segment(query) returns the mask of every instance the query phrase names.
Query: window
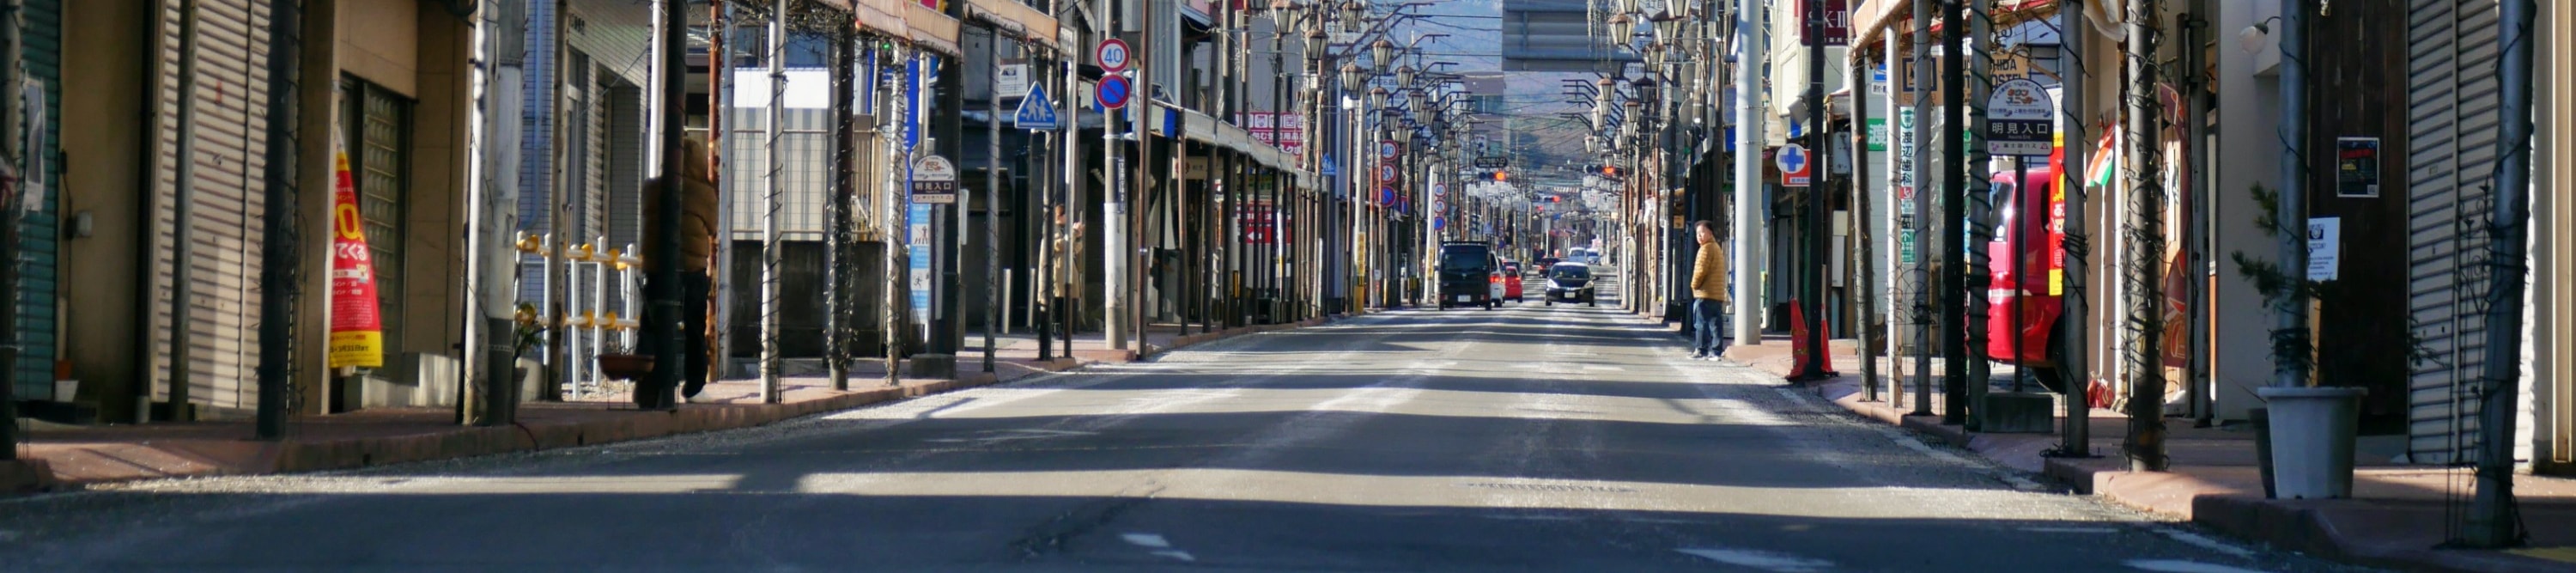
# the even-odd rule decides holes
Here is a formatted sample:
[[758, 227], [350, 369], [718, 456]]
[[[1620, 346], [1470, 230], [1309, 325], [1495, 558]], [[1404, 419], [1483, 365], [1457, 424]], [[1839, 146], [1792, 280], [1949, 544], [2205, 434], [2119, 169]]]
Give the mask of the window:
[[341, 83], [340, 136], [349, 155], [350, 169], [358, 196], [359, 209], [374, 268], [389, 365], [400, 348], [397, 324], [402, 315], [403, 267], [403, 242], [412, 152], [410, 145], [413, 101], [379, 86], [354, 77], [344, 77]]

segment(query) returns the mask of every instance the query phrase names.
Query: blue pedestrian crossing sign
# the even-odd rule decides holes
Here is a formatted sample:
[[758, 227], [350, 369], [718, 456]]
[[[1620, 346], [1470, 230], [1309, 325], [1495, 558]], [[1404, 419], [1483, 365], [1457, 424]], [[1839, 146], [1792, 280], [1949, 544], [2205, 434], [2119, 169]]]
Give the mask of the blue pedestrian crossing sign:
[[1012, 120], [1017, 127], [1034, 131], [1048, 131], [1062, 128], [1056, 106], [1042, 86], [1032, 85], [1026, 97], [1022, 99], [1013, 116]]

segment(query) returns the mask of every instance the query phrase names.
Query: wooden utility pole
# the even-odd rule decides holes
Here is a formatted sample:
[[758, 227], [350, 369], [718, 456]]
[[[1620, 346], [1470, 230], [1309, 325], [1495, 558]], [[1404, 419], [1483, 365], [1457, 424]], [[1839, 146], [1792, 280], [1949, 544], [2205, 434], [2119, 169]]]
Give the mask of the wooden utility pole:
[[[2156, 121], [2159, 115], [2156, 91], [2155, 21], [2160, 15], [2159, 0], [2129, 0], [2125, 37], [2127, 42], [2126, 136], [2123, 167], [2130, 191], [2128, 246], [2131, 282], [2127, 295], [2131, 341], [2128, 364], [2131, 391], [2128, 402], [2130, 429], [2126, 450], [2133, 471], [2164, 471], [2168, 464], [2164, 440], [2163, 401], [2165, 385], [2160, 338], [2165, 310], [2161, 272], [2165, 242], [2162, 228], [2164, 192], [2155, 173], [2153, 148], [2158, 142]], [[2282, 85], [2287, 92], [2292, 78], [2285, 72]]]

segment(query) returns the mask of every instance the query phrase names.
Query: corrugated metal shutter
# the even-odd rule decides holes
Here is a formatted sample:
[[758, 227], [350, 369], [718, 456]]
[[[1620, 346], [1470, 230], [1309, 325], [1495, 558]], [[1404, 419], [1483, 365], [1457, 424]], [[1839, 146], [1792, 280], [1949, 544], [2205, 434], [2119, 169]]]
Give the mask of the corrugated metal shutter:
[[16, 395], [23, 398], [49, 397], [57, 346], [58, 258], [58, 220], [62, 165], [57, 145], [60, 140], [62, 0], [33, 0], [24, 5], [24, 62], [33, 79], [45, 85], [47, 148], [28, 150], [39, 169], [45, 169], [44, 210], [25, 217], [21, 222], [17, 332], [21, 353], [16, 374]]
[[2497, 54], [2496, 0], [2413, 0], [2412, 11], [2410, 138], [2414, 148], [2408, 160], [2410, 185], [2411, 276], [2410, 307], [2422, 342], [2433, 354], [2410, 375], [2409, 458], [2418, 463], [2465, 462], [2475, 446], [2475, 384], [2484, 354], [2482, 338], [2487, 245], [2481, 230], [2489, 211], [2480, 188], [2491, 173], [2496, 153], [2498, 85], [2492, 66]]
[[[608, 136], [607, 199], [609, 210], [606, 233], [610, 245], [629, 250], [629, 246], [640, 246], [642, 185], [645, 178], [643, 153], [644, 133], [641, 89], [623, 82], [605, 88], [608, 116], [606, 127]], [[622, 305], [625, 300], [622, 292], [611, 289], [610, 304]]]
[[[583, 172], [586, 174], [582, 189], [583, 194], [578, 215], [580, 235], [586, 239], [599, 240], [606, 236], [609, 135], [609, 107], [604, 89], [595, 83], [585, 87], [583, 110], [586, 116], [586, 137]], [[600, 245], [601, 250], [615, 245]]]
[[[551, 203], [555, 170], [553, 153], [556, 104], [557, 15], [555, 2], [532, 2], [526, 6], [529, 16], [526, 37], [528, 75], [523, 83], [522, 149], [519, 179], [519, 231], [542, 235], [550, 231]], [[530, 253], [519, 256], [518, 300], [532, 302], [544, 299], [544, 260]]]
[[[568, 46], [590, 55], [598, 68], [631, 84], [645, 85], [651, 65], [654, 14], [651, 3], [632, 0], [569, 0], [565, 15], [571, 19], [565, 39]], [[692, 11], [693, 17], [702, 17], [706, 13]]]
[[[791, 108], [784, 110], [785, 129], [777, 144], [782, 157], [783, 208], [776, 221], [783, 240], [823, 240], [824, 229], [822, 212], [830, 181], [829, 135], [832, 121], [828, 109]], [[758, 240], [761, 235], [761, 220], [766, 211], [769, 140], [766, 108], [737, 106], [725, 117], [730, 133], [725, 137], [727, 169], [722, 170], [735, 191], [731, 196], [734, 240]], [[744, 89], [770, 90], [766, 76], [755, 85], [736, 86]]]
[[[167, 351], [173, 332], [182, 332], [190, 348], [191, 401], [219, 408], [248, 408], [256, 404], [252, 392], [259, 341], [255, 328], [260, 239], [257, 225], [264, 212], [264, 199], [258, 191], [258, 175], [264, 167], [265, 125], [263, 110], [268, 82], [265, 67], [268, 3], [254, 0], [199, 0], [197, 50], [181, 54], [179, 1], [165, 0], [160, 98], [160, 168], [156, 172], [153, 250], [154, 376], [156, 395], [165, 395], [173, 366]], [[177, 188], [174, 165], [178, 145], [190, 145], [195, 150], [191, 236], [174, 237]], [[172, 285], [172, 246], [183, 239], [193, 244], [190, 285]], [[180, 141], [175, 118], [179, 105], [194, 105], [198, 125], [192, 141]], [[176, 94], [184, 57], [196, 60], [198, 81], [196, 93]], [[192, 320], [181, 329], [172, 329], [169, 302], [175, 298], [189, 303]]]

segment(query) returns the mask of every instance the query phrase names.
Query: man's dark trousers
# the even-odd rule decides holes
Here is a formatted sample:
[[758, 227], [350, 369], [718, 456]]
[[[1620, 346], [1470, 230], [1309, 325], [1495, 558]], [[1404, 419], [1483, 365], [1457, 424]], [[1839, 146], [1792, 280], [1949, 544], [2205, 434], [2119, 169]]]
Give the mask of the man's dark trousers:
[[1722, 354], [1727, 343], [1724, 332], [1726, 305], [1721, 301], [1709, 299], [1693, 299], [1692, 306], [1693, 350], [1695, 354], [1714, 356]]
[[[682, 396], [696, 396], [707, 385], [711, 350], [707, 324], [711, 278], [703, 274], [683, 271], [681, 279], [681, 333], [686, 348], [681, 354]], [[662, 342], [645, 336], [640, 349], [650, 356]], [[644, 322], [669, 319], [664, 317], [653, 316], [648, 304]], [[648, 283], [647, 294], [648, 300], [659, 292]]]

